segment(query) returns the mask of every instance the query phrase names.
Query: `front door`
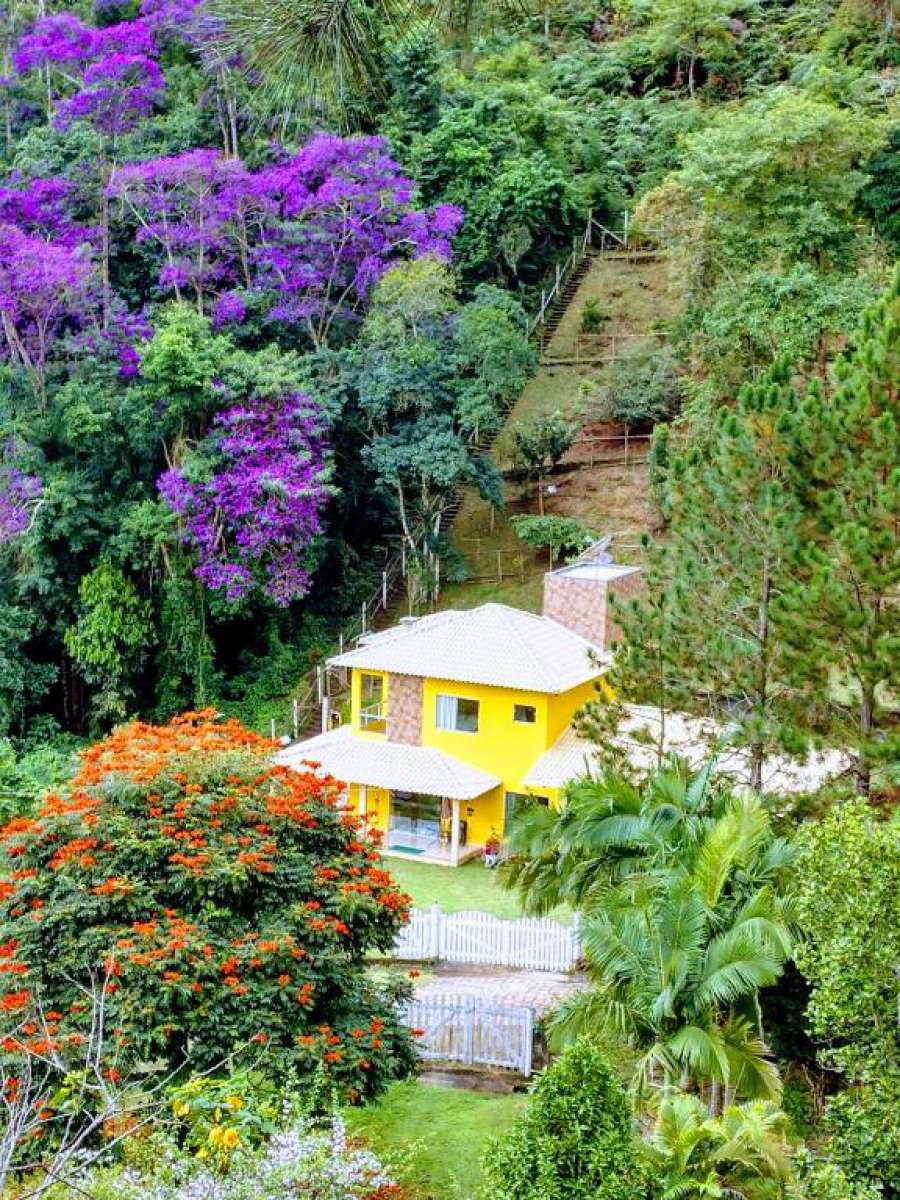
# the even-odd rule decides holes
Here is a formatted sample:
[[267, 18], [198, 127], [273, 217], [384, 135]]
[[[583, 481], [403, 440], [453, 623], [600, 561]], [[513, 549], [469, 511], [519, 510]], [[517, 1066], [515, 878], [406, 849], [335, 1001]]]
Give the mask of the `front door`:
[[393, 791], [391, 795], [391, 802], [388, 843], [390, 848], [422, 851], [439, 843], [442, 803], [440, 798], [407, 792]]

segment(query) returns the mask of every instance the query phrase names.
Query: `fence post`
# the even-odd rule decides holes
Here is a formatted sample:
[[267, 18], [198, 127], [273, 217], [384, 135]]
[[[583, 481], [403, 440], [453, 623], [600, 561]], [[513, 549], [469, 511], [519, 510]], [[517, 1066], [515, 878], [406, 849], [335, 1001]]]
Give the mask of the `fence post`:
[[429, 953], [428, 957], [436, 961], [440, 960], [442, 956], [442, 912], [436, 900], [431, 906], [430, 915], [430, 926]]
[[629, 216], [627, 209], [624, 213], [624, 245], [627, 250], [628, 247], [629, 218]]
[[365, 634], [367, 625], [367, 603], [364, 599], [361, 606], [362, 621], [361, 626], [361, 634]]
[[299, 701], [295, 696], [292, 702], [292, 719], [293, 737], [295, 741], [299, 738]]
[[498, 582], [502, 584], [503, 579], [502, 566], [502, 551], [498, 549], [497, 554], [498, 578]]
[[475, 997], [468, 996], [464, 1005], [465, 1019], [465, 1035], [464, 1056], [463, 1060], [466, 1065], [474, 1065], [474, 1037], [475, 1015]]
[[534, 1027], [534, 1010], [528, 1006], [523, 1013], [523, 1039], [524, 1059], [522, 1065], [522, 1074], [527, 1077], [531, 1076], [532, 1070]]
[[555, 287], [554, 292], [558, 295], [560, 284], [560, 280], [561, 272], [559, 263], [557, 261], [555, 271]]
[[625, 464], [627, 468], [629, 461], [629, 429], [626, 424], [624, 437], [625, 443]]
[[275, 742], [276, 736], [276, 725], [275, 720], [273, 717], [271, 720], [271, 740]]
[[387, 570], [382, 570], [382, 608], [386, 610], [388, 602], [388, 577]]

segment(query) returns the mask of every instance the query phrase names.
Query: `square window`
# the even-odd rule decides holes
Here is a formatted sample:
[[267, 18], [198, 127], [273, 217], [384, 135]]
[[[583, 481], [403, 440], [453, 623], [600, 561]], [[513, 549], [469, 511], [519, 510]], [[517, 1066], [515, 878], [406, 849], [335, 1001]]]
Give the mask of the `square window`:
[[438, 695], [436, 699], [436, 728], [461, 732], [474, 733], [478, 731], [479, 701], [446, 695]]
[[515, 704], [513, 718], [514, 722], [532, 724], [536, 723], [536, 707], [531, 705]]
[[469, 732], [477, 732], [478, 728], [479, 708], [479, 702], [475, 700], [460, 698], [457, 703], [457, 722], [456, 727], [458, 731]]

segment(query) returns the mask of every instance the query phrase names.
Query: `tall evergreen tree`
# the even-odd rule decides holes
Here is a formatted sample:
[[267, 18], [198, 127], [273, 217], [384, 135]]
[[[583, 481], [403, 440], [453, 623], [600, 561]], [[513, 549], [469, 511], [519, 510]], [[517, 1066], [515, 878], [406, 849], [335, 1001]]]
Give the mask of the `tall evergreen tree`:
[[800, 407], [795, 471], [805, 512], [803, 575], [785, 594], [794, 679], [810, 696], [827, 697], [856, 750], [857, 785], [861, 794], [869, 793], [872, 768], [878, 762], [897, 757], [900, 746], [895, 717], [900, 700], [900, 377], [900, 271], [891, 286], [865, 315], [855, 345], [836, 362], [833, 388], [811, 384]]
[[784, 633], [777, 619], [778, 601], [795, 575], [802, 513], [791, 464], [796, 404], [784, 366], [778, 366], [762, 383], [744, 389], [733, 408], [720, 409], [706, 445], [673, 458], [666, 489], [672, 518], [668, 537], [649, 548], [646, 594], [616, 609], [622, 635], [615, 665], [607, 680], [619, 695], [646, 700], [658, 707], [663, 728], [666, 708], [692, 707], [734, 727], [734, 739], [751, 750], [752, 784], [760, 787], [766, 758], [774, 749], [800, 750], [790, 691], [786, 686]]

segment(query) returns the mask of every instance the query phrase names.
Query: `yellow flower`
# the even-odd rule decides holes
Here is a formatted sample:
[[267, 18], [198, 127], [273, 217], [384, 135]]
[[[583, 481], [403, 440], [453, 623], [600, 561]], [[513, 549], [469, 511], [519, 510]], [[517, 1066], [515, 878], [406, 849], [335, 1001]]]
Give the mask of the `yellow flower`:
[[233, 1128], [227, 1128], [223, 1130], [221, 1141], [223, 1147], [229, 1150], [233, 1149], [240, 1143], [240, 1136], [237, 1130]]
[[222, 1140], [224, 1131], [220, 1125], [214, 1125], [209, 1132], [208, 1139], [213, 1145], [217, 1146]]
[[242, 1097], [236, 1094], [232, 1094], [227, 1098], [226, 1102], [229, 1109], [233, 1112], [239, 1111], [243, 1106], [243, 1102]]
[[183, 1117], [189, 1115], [191, 1106], [182, 1100], [175, 1100], [173, 1103], [173, 1111], [176, 1116]]

